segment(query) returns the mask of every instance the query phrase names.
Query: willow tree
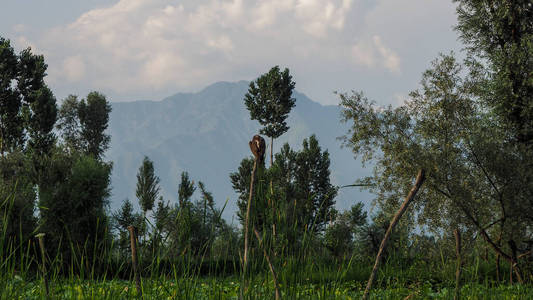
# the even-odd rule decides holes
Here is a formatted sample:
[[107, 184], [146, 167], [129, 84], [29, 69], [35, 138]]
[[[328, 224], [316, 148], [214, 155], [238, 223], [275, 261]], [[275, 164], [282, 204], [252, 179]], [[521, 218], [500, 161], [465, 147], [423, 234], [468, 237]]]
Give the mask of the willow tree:
[[474, 96], [477, 89], [487, 78], [479, 70], [480, 65], [470, 65], [466, 68], [449, 55], [445, 55], [434, 61], [432, 67], [424, 73], [419, 90], [412, 92], [404, 105], [396, 108], [390, 107], [380, 108], [359, 93], [341, 95], [341, 105], [343, 109], [343, 120], [352, 124], [351, 129], [343, 141], [357, 154], [376, 161], [374, 176], [368, 178], [366, 182], [371, 182], [380, 202], [384, 203], [398, 201], [400, 195], [405, 194], [411, 185], [412, 175], [418, 168], [427, 170], [426, 188], [419, 194], [414, 206], [418, 211], [418, 222], [434, 230], [435, 234], [452, 231], [459, 226], [484, 239], [494, 252], [515, 266], [516, 257], [500, 244], [502, 240], [526, 241], [531, 235], [527, 228], [533, 224], [530, 216], [533, 212], [523, 196], [528, 185], [524, 181], [523, 161], [516, 154], [515, 143], [505, 140], [509, 133], [496, 120], [488, 104]]

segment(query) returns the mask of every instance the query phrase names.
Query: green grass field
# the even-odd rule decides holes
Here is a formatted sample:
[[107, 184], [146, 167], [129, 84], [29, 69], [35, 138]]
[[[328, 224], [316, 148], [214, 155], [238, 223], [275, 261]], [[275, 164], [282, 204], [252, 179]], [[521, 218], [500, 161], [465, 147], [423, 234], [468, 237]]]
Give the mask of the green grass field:
[[[239, 293], [239, 280], [202, 278], [198, 279], [170, 280], [143, 280], [143, 298], [148, 299], [238, 299]], [[139, 299], [138, 294], [132, 282], [123, 280], [102, 280], [96, 281], [68, 279], [51, 282], [50, 289], [52, 298], [57, 299]], [[361, 282], [344, 282], [328, 284], [302, 284], [286, 286], [281, 283], [281, 290], [282, 298], [289, 299], [359, 299], [362, 295], [364, 288]], [[462, 288], [461, 293], [462, 299], [533, 299], [533, 286], [512, 285], [466, 284]], [[434, 288], [429, 282], [418, 285], [404, 287], [376, 288], [371, 295], [371, 299], [403, 299], [409, 296], [413, 299], [453, 299], [454, 291], [453, 287], [446, 287]], [[41, 280], [31, 281], [24, 281], [19, 275], [3, 283], [0, 294], [3, 299], [45, 299], [44, 284]], [[245, 295], [245, 299], [274, 299], [274, 293], [272, 281], [263, 281], [251, 284], [249, 289]]]

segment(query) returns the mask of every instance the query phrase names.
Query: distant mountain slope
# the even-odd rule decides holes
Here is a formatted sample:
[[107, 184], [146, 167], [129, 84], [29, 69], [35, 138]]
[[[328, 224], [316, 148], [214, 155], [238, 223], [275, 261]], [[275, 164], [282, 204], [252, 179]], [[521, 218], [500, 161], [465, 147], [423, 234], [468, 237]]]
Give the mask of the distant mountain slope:
[[[111, 146], [106, 155], [107, 159], [114, 162], [112, 181], [113, 186], [111, 204], [111, 209], [115, 210], [126, 197], [134, 203], [138, 203], [135, 197], [136, 175], [144, 154], [154, 161], [157, 175], [161, 178], [162, 194], [166, 202], [177, 203], [177, 189], [179, 182], [179, 174], [186, 170], [195, 181], [203, 181], [209, 190], [213, 192], [217, 205], [222, 206], [228, 198], [228, 204], [223, 216], [230, 220], [236, 209], [237, 195], [233, 192], [229, 178], [229, 173], [236, 171], [241, 160], [251, 154], [247, 143], [260, 127], [257, 121], [251, 121], [243, 100], [249, 84], [243, 80], [236, 83], [218, 82], [197, 93], [177, 94], [159, 101], [146, 101], [113, 103], [110, 121]], [[339, 122], [339, 108], [335, 106], [323, 106], [296, 92], [292, 95], [296, 98], [296, 105], [291, 112], [288, 121], [290, 130], [274, 142], [274, 152], [287, 141], [293, 148], [300, 149], [303, 139], [315, 133], [322, 148], [329, 150], [332, 163], [331, 181], [335, 184], [340, 185], [351, 184], [355, 179], [369, 173], [353, 157], [349, 149], [340, 149], [340, 142], [335, 139], [346, 133], [347, 127]], [[346, 208], [357, 200], [368, 201], [369, 195], [356, 189], [343, 189], [337, 199], [339, 208]]]

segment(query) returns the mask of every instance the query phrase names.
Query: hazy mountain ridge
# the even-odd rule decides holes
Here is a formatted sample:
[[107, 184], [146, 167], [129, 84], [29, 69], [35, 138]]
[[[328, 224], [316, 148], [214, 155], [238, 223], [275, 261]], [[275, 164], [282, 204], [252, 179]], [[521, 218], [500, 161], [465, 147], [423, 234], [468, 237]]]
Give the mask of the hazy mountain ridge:
[[[222, 206], [227, 198], [229, 201], [224, 216], [230, 219], [235, 210], [237, 197], [232, 190], [228, 173], [236, 171], [242, 158], [251, 155], [247, 143], [260, 127], [257, 121], [251, 121], [243, 100], [249, 82], [241, 81], [235, 83], [219, 82], [209, 86], [197, 93], [179, 93], [159, 101], [145, 101], [112, 103], [113, 109], [110, 120], [111, 146], [106, 155], [107, 159], [114, 162], [112, 185], [111, 209], [116, 209], [124, 198], [129, 198], [133, 203], [137, 203], [135, 196], [136, 173], [144, 155], [149, 156], [154, 162], [157, 174], [161, 180], [161, 193], [166, 201], [176, 204], [179, 175], [182, 171], [187, 171], [195, 181], [203, 181], [213, 194], [218, 205]], [[329, 150], [332, 163], [331, 170], [331, 179], [334, 184], [342, 185], [351, 183], [369, 171], [361, 169], [361, 164], [354, 160], [350, 150], [340, 148], [340, 143], [336, 138], [346, 133], [347, 126], [340, 123], [339, 106], [324, 106], [312, 101], [303, 94], [295, 92], [296, 104], [288, 117], [289, 131], [274, 142], [274, 152], [287, 141], [294, 148], [299, 149], [303, 139], [315, 133], [322, 148]], [[353, 190], [343, 189], [338, 198], [338, 207], [345, 208], [356, 200], [368, 200], [368, 194]]]

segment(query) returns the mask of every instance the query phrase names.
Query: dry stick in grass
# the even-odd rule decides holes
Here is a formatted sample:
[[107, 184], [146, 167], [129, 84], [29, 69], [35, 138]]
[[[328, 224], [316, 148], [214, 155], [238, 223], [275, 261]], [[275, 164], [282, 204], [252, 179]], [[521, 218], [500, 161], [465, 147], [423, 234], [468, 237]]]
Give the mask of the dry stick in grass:
[[456, 244], [457, 268], [456, 266], [456, 280], [455, 291], [454, 300], [458, 300], [460, 297], [460, 279], [462, 267], [461, 246], [461, 238], [460, 233], [458, 229], [454, 229], [454, 233]]
[[262, 243], [262, 240], [258, 231], [254, 227], [254, 232], [256, 237], [257, 237], [259, 244], [259, 245], [263, 250], [263, 252], [268, 264], [273, 277], [275, 288], [275, 299], [278, 300], [280, 299], [280, 295], [278, 282], [276, 273], [265, 248]]
[[49, 296], [49, 286], [47, 277], [46, 272], [47, 274], [46, 265], [45, 246], [44, 242], [44, 238], [45, 234], [44, 233], [40, 233], [35, 236], [37, 237], [39, 241], [39, 245], [41, 253], [42, 259], [42, 265], [41, 270], [42, 268], [42, 274], [45, 286], [46, 295], [47, 299]]
[[[249, 222], [252, 198], [253, 192], [255, 175], [257, 166], [257, 156], [254, 161], [254, 164], [251, 176], [250, 185], [249, 197], [247, 205], [247, 209], [245, 219], [245, 224], [244, 247], [243, 270], [242, 278], [245, 279], [248, 264], [249, 248]], [[242, 292], [243, 294], [243, 290], [241, 287], [241, 298], [243, 297]]]
[[415, 184], [410, 191], [408, 195], [400, 208], [393, 218], [389, 226], [381, 243], [375, 262], [374, 266], [372, 271], [362, 298], [364, 300], [368, 299], [371, 288], [378, 269], [381, 258], [391, 234], [394, 228], [412, 200], [425, 180], [425, 172], [422, 168], [418, 173]]
[[142, 290], [141, 285], [140, 276], [138, 268], [137, 253], [137, 247], [136, 240], [135, 227], [131, 225], [128, 228], [128, 229], [130, 233], [130, 242], [132, 257], [132, 264], [134, 273], [134, 277], [137, 291], [139, 296], [142, 297]]

